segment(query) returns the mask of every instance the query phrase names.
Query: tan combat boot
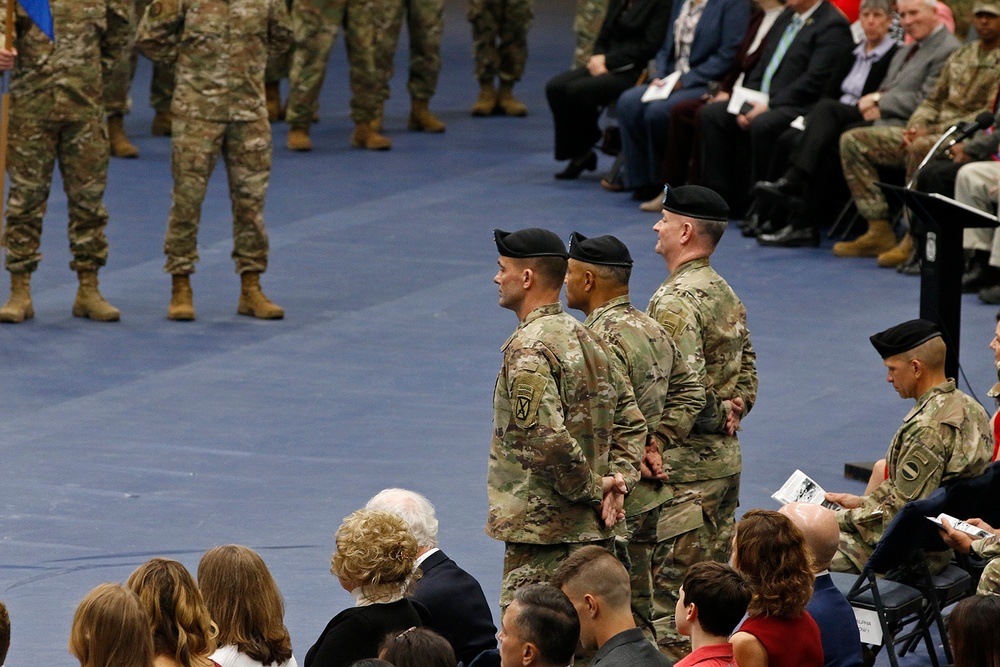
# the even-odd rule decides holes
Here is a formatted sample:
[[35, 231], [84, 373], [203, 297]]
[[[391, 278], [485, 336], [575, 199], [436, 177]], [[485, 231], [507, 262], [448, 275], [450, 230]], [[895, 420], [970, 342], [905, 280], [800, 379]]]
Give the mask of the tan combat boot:
[[292, 126], [289, 131], [286, 144], [288, 148], [293, 151], [312, 151], [312, 146], [309, 136], [309, 127]]
[[120, 320], [120, 311], [105, 300], [98, 290], [97, 270], [78, 271], [79, 287], [71, 313], [76, 317], [85, 317], [97, 321], [108, 322]]
[[390, 139], [380, 134], [375, 128], [374, 121], [357, 123], [351, 139], [351, 144], [356, 147], [364, 148], [370, 150], [387, 150], [391, 148], [392, 144]]
[[408, 129], [433, 133], [443, 133], [446, 129], [446, 125], [429, 110], [429, 100], [424, 100], [412, 99], [410, 115], [409, 116]]
[[168, 111], [156, 111], [151, 128], [151, 132], [153, 136], [171, 136], [172, 130], [172, 114]]
[[190, 321], [195, 319], [195, 313], [193, 305], [193, 295], [190, 283], [190, 275], [174, 274], [172, 277], [172, 294], [167, 316], [169, 320]]
[[126, 158], [135, 158], [139, 156], [139, 151], [137, 147], [131, 143], [124, 130], [123, 117], [121, 114], [113, 114], [108, 116], [107, 120], [110, 152], [112, 156]]
[[278, 82], [265, 83], [265, 89], [266, 105], [268, 113], [268, 118], [270, 122], [278, 121], [284, 119], [284, 114], [281, 102], [280, 93], [280, 86]]
[[30, 273], [11, 273], [11, 295], [9, 301], [0, 308], [0, 322], [19, 323], [32, 318], [34, 314], [30, 291]]
[[526, 116], [528, 112], [526, 105], [515, 98], [513, 94], [513, 83], [501, 83], [497, 95], [497, 104], [504, 115], [520, 117]]
[[876, 257], [882, 253], [893, 248], [896, 244], [896, 238], [890, 224], [884, 220], [870, 220], [868, 224], [868, 230], [852, 242], [839, 242], [833, 245], [833, 254], [842, 257]]
[[258, 272], [243, 272], [241, 276], [241, 292], [238, 304], [238, 314], [247, 315], [262, 319], [282, 319], [284, 315], [284, 309], [270, 301], [260, 288]]
[[478, 97], [471, 109], [472, 116], [489, 116], [493, 114], [497, 104], [497, 93], [493, 86], [492, 82], [482, 82], [480, 86], [480, 91]]
[[909, 233], [905, 233], [899, 243], [892, 248], [878, 255], [877, 260], [878, 266], [886, 268], [892, 268], [904, 263], [909, 259], [913, 249], [913, 242], [912, 237]]

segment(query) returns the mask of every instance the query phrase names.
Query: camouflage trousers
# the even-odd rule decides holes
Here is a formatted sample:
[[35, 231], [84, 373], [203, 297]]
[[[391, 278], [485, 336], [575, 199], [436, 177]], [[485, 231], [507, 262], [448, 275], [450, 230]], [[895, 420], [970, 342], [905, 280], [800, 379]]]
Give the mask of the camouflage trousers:
[[[108, 115], [125, 115], [130, 109], [129, 95], [137, 63], [137, 51], [134, 47], [118, 55], [109, 75], [104, 82], [104, 101]], [[154, 63], [150, 92], [150, 106], [158, 112], [169, 112], [175, 83], [173, 64]], [[130, 43], [134, 43], [138, 24], [152, 0], [134, 0], [134, 9]]]
[[888, 220], [889, 210], [884, 194], [875, 183], [880, 180], [878, 167], [906, 168], [906, 178], [909, 179], [938, 136], [919, 137], [906, 147], [903, 143], [904, 127], [862, 127], [845, 131], [840, 138], [840, 152], [844, 176], [859, 212], [867, 220]]
[[471, 0], [467, 15], [472, 27], [476, 79], [483, 83], [492, 83], [498, 76], [503, 83], [514, 83], [520, 80], [523, 74], [527, 57], [527, 39], [533, 16], [532, 0]]
[[577, 0], [573, 26], [576, 41], [574, 53], [573, 68], [585, 67], [593, 51], [594, 44], [602, 26], [608, 7], [608, 0]]
[[405, 13], [409, 38], [409, 67], [408, 90], [413, 99], [428, 100], [435, 94], [441, 67], [440, 48], [444, 23], [444, 0], [402, 0], [402, 11], [396, 15], [375, 51], [377, 60], [376, 65], [383, 78], [382, 100], [389, 99], [389, 81], [392, 75], [394, 58], [402, 25], [403, 14]]
[[993, 558], [986, 564], [979, 582], [976, 593], [980, 595], [1000, 595], [1000, 558]]
[[293, 28], [295, 43], [290, 72], [290, 86], [286, 118], [290, 126], [307, 127], [318, 110], [319, 95], [326, 72], [327, 62], [340, 24], [344, 26], [351, 92], [350, 115], [355, 123], [370, 122], [379, 119], [393, 69], [380, 69], [379, 65], [392, 61], [392, 55], [380, 51], [385, 49], [386, 35], [393, 23], [399, 21], [402, 10], [401, 0], [293, 0]]
[[[265, 71], [265, 83], [276, 83], [283, 79], [288, 78], [291, 65], [292, 49], [290, 49], [279, 56], [273, 56], [268, 58]], [[286, 0], [286, 7], [290, 13], [292, 9], [292, 0]]]
[[874, 551], [874, 543], [870, 543], [856, 533], [842, 531], [840, 535], [840, 542], [838, 550], [831, 563], [830, 571], [859, 574]]
[[104, 232], [109, 217], [103, 203], [109, 160], [109, 149], [105, 119], [96, 111], [93, 118], [79, 121], [48, 121], [12, 115], [9, 122], [9, 144], [7, 170], [10, 181], [4, 242], [7, 251], [6, 266], [13, 273], [34, 272], [43, 256], [39, 253], [43, 219], [50, 191], [55, 161], [57, 157], [68, 204], [68, 235], [72, 257], [70, 268], [75, 271], [97, 269], [107, 263], [108, 245]]
[[660, 650], [673, 660], [678, 660], [691, 651], [689, 639], [677, 633], [674, 620], [678, 589], [688, 568], [695, 563], [709, 560], [729, 562], [736, 511], [738, 505], [740, 473], [723, 478], [671, 485], [674, 497], [661, 510], [657, 528], [657, 541], [652, 554], [653, 592], [653, 625]]
[[651, 510], [626, 518], [627, 540], [627, 553], [631, 592], [631, 606], [638, 627], [648, 628], [652, 619], [652, 609], [653, 583], [652, 560], [655, 545], [657, 541], [657, 527], [662, 508], [658, 507]]
[[244, 122], [209, 121], [188, 117], [176, 117], [173, 122], [172, 154], [173, 196], [164, 248], [167, 259], [165, 269], [167, 273], [184, 275], [194, 273], [194, 265], [198, 261], [197, 238], [202, 206], [211, 174], [221, 152], [227, 172], [233, 215], [234, 249], [232, 253], [237, 273], [265, 271], [267, 267], [268, 241], [263, 218], [264, 205], [271, 164], [271, 131], [267, 118]]
[[524, 585], [547, 582], [564, 559], [577, 550], [590, 544], [604, 547], [610, 550], [614, 550], [613, 539], [587, 543], [533, 544], [506, 542], [505, 548], [500, 600], [501, 612], [505, 611], [513, 599], [514, 593]]

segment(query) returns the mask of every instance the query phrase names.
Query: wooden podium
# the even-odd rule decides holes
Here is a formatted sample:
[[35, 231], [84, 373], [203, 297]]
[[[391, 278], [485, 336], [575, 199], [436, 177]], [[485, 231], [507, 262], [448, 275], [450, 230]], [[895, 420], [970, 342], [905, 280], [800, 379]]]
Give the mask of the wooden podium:
[[976, 209], [939, 194], [928, 194], [885, 183], [877, 182], [888, 200], [908, 208], [911, 215], [911, 232], [915, 241], [919, 241], [918, 251], [922, 260], [920, 300], [920, 318], [934, 322], [940, 326], [947, 346], [946, 375], [951, 378], [958, 378], [959, 348], [961, 321], [961, 285], [964, 268], [963, 247], [963, 230], [967, 228], [998, 227], [998, 216]]

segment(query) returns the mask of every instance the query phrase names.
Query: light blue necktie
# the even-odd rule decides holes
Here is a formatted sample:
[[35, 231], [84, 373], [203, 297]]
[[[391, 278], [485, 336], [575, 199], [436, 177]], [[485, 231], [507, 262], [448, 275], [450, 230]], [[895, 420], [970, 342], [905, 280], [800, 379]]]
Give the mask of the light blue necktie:
[[782, 60], [802, 25], [802, 20], [800, 15], [796, 14], [783, 33], [775, 51], [765, 70], [760, 90], [768, 95], [772, 78], [779, 67]]

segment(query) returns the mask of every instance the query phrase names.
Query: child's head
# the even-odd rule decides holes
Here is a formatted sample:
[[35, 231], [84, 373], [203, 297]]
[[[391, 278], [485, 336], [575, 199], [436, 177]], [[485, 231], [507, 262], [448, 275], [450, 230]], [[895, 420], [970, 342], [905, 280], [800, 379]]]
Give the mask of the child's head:
[[394, 633], [387, 636], [380, 646], [379, 657], [398, 667], [455, 667], [457, 663], [453, 649], [447, 640], [439, 634], [429, 629], [414, 627], [400, 633]]
[[96, 587], [80, 602], [74, 617], [69, 642], [69, 652], [79, 660], [81, 667], [151, 667], [153, 660], [152, 630], [149, 617], [135, 593], [119, 584], [105, 583]]
[[695, 623], [707, 634], [720, 637], [728, 637], [745, 614], [752, 593], [743, 576], [731, 567], [721, 563], [706, 561], [691, 566], [686, 573], [678, 595], [678, 601], [675, 612], [675, 622], [679, 633], [689, 637], [692, 633], [692, 627]]

